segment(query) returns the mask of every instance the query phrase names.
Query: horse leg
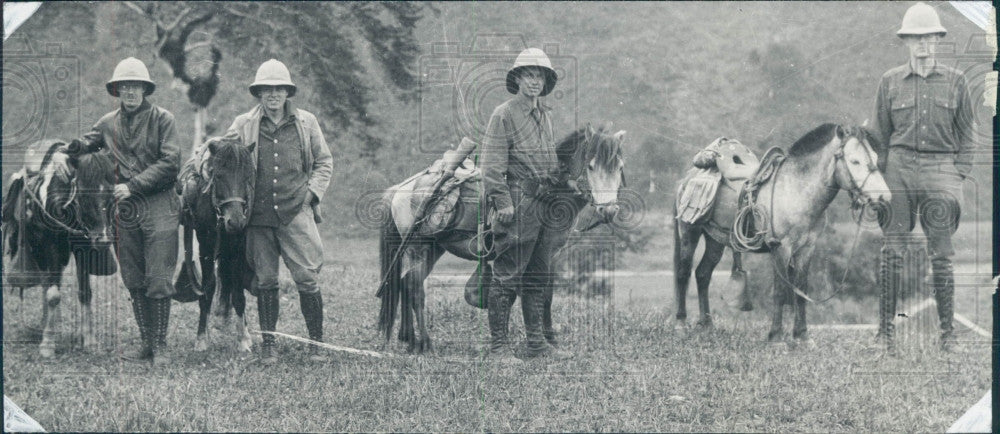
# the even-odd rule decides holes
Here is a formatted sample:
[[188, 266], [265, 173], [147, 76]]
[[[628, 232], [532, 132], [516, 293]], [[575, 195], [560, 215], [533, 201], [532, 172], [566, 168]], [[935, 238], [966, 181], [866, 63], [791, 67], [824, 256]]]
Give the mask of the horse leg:
[[712, 274], [715, 268], [721, 259], [725, 249], [725, 245], [716, 241], [710, 237], [705, 236], [706, 244], [705, 251], [695, 273], [698, 292], [700, 315], [697, 325], [701, 327], [709, 328], [713, 326], [710, 310], [709, 301], [709, 288]]
[[686, 294], [693, 264], [693, 259], [698, 240], [701, 234], [700, 230], [690, 225], [674, 220], [674, 227], [675, 240], [674, 247], [675, 289], [675, 298], [677, 310], [676, 315], [677, 324], [674, 328], [681, 329], [685, 327], [686, 316]]
[[251, 351], [252, 341], [245, 319], [246, 298], [244, 290], [249, 288], [251, 282], [245, 276], [250, 276], [252, 272], [246, 262], [244, 249], [235, 244], [241, 241], [237, 239], [226, 243], [219, 259], [219, 275], [221, 282], [220, 304], [231, 305], [236, 313], [236, 327], [237, 351], [247, 353]]
[[202, 278], [201, 287], [203, 295], [199, 299], [199, 318], [195, 348], [196, 351], [203, 351], [208, 349], [209, 333], [208, 321], [211, 310], [216, 288], [215, 265], [214, 253], [215, 239], [214, 234], [203, 234], [199, 230], [198, 234], [199, 248], [199, 260], [202, 272]]
[[444, 252], [443, 248], [435, 244], [425, 249], [425, 257], [421, 260], [422, 268], [419, 273], [422, 277], [418, 282], [414, 282], [411, 304], [416, 321], [418, 334], [415, 341], [410, 341], [409, 351], [421, 354], [431, 350], [431, 339], [427, 331], [426, 316], [426, 294], [424, 280], [430, 273], [434, 265]]
[[56, 330], [59, 320], [59, 307], [61, 299], [60, 289], [58, 285], [51, 285], [46, 288], [44, 295], [44, 307], [45, 313], [43, 316], [45, 320], [43, 325], [42, 340], [39, 346], [40, 354], [43, 358], [49, 358], [55, 355], [56, 340], [57, 334]]
[[413, 311], [411, 307], [413, 300], [413, 293], [418, 290], [422, 290], [423, 280], [427, 277], [422, 272], [421, 260], [426, 257], [423, 246], [416, 245], [404, 247], [406, 250], [400, 259], [403, 263], [400, 282], [400, 325], [398, 339], [402, 342], [410, 343], [408, 349], [412, 350], [415, 345], [415, 333], [413, 323]]
[[92, 289], [90, 285], [90, 277], [84, 268], [83, 258], [79, 256], [74, 255], [76, 264], [76, 274], [78, 285], [78, 298], [81, 308], [80, 320], [81, 324], [80, 329], [81, 333], [82, 347], [85, 352], [92, 352], [96, 347], [96, 339], [94, 335], [93, 324], [92, 299]]
[[[799, 296], [795, 296], [795, 302], [796, 314], [794, 320], [793, 333], [793, 337], [799, 344], [808, 348], [812, 348], [816, 345], [808, 335], [806, 316], [807, 300]], [[811, 261], [811, 249], [809, 249], [801, 255], [802, 260], [796, 274], [797, 278], [796, 281], [803, 293], [808, 294], [808, 278]]]
[[772, 314], [772, 322], [770, 330], [768, 334], [768, 342], [774, 342], [781, 341], [783, 337], [783, 309], [786, 298], [785, 292], [785, 288], [783, 283], [778, 282], [779, 277], [775, 273], [773, 287], [774, 310]]
[[739, 310], [746, 312], [753, 310], [753, 304], [748, 290], [747, 279], [747, 271], [743, 268], [742, 259], [742, 253], [734, 250], [732, 255], [733, 257], [733, 264], [731, 272], [731, 280], [739, 292]]
[[232, 303], [237, 316], [236, 326], [237, 338], [238, 339], [237, 346], [238, 352], [247, 353], [251, 352], [252, 340], [247, 325], [245, 315], [246, 299], [244, 291], [241, 288], [233, 291], [231, 295]]

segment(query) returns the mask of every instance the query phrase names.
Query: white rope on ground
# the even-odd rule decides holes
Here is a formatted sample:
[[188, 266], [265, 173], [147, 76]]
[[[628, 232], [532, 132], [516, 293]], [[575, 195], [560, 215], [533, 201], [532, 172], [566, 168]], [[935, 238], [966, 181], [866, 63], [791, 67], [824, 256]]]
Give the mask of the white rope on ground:
[[973, 331], [982, 336], [988, 338], [992, 338], [992, 334], [988, 331], [982, 328], [967, 318], [960, 314], [956, 313], [954, 315], [954, 319], [960, 323], [964, 325]]
[[257, 334], [262, 334], [266, 333], [271, 335], [285, 338], [300, 342], [312, 344], [321, 347], [336, 351], [379, 358], [386, 358], [393, 356], [390, 354], [386, 354], [373, 351], [356, 349], [329, 344], [293, 335], [277, 332], [264, 332], [257, 330], [250, 331]]

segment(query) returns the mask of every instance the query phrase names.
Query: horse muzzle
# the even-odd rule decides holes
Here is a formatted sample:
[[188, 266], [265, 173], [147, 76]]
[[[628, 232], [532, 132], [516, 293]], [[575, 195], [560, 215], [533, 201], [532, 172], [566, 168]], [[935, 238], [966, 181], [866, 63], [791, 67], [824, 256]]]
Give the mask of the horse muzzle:
[[613, 220], [620, 210], [619, 204], [614, 203], [610, 203], [612, 204], [600, 205], [595, 206], [597, 214], [600, 216], [602, 222], [609, 223]]

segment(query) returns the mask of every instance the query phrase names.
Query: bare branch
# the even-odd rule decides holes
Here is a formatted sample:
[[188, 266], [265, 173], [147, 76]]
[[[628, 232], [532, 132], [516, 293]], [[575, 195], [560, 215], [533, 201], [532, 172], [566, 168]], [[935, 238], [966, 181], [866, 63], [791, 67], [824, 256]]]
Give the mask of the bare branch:
[[163, 26], [162, 22], [156, 17], [148, 11], [141, 8], [132, 1], [124, 1], [123, 4], [127, 7], [135, 11], [153, 21], [157, 27], [158, 30], [162, 30]]
[[206, 41], [195, 43], [192, 44], [185, 47], [185, 54], [189, 53], [199, 48], [205, 47], [208, 46], [213, 46], [214, 41], [209, 40], [211, 41]]
[[181, 12], [170, 26], [165, 28], [166, 31], [169, 32], [176, 28], [180, 23], [192, 10], [189, 6]]

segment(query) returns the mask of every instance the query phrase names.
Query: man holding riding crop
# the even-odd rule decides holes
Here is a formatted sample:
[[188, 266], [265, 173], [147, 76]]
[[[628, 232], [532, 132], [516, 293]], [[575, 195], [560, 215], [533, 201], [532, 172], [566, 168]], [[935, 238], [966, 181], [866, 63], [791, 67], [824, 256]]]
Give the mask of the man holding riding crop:
[[[283, 260], [297, 286], [301, 310], [311, 340], [321, 342], [323, 338], [323, 303], [317, 280], [323, 261], [323, 248], [316, 223], [317, 206], [328, 186], [332, 172], [332, 157], [316, 117], [312, 113], [296, 108], [289, 99], [295, 95], [297, 89], [290, 79], [289, 71], [282, 62], [272, 59], [260, 65], [249, 91], [260, 103], [251, 110], [236, 117], [227, 134], [237, 134], [244, 145], [252, 146], [255, 177], [247, 211], [246, 249], [248, 262], [253, 269], [258, 302], [259, 325], [264, 333], [261, 348], [261, 360], [268, 364], [276, 361], [272, 353], [276, 336], [266, 333], [275, 331], [279, 310], [278, 283], [279, 257]], [[312, 360], [325, 360], [314, 344], [310, 349]]]
[[[67, 153], [109, 152], [115, 162], [114, 208], [115, 212], [112, 225], [115, 249], [120, 267], [121, 278], [131, 297], [134, 316], [140, 331], [142, 345], [136, 357], [140, 359], [151, 359], [158, 365], [170, 363], [170, 356], [165, 352], [171, 300], [174, 290], [172, 282], [178, 252], [179, 200], [172, 189], [180, 166], [180, 151], [174, 140], [175, 133], [174, 118], [170, 112], [149, 102], [147, 98], [156, 90], [146, 67], [140, 60], [130, 57], [120, 62], [114, 70], [112, 79], [105, 84], [110, 95], [119, 99], [119, 108], [103, 116], [84, 137], [71, 142]], [[52, 158], [57, 171], [68, 177], [66, 154], [58, 153]]]
[[546, 206], [547, 191], [556, 183], [559, 171], [549, 109], [539, 99], [550, 93], [555, 85], [557, 77], [546, 54], [538, 48], [529, 48], [520, 53], [506, 77], [506, 88], [514, 97], [497, 107], [491, 116], [482, 144], [480, 162], [483, 172], [486, 201], [494, 209], [492, 224], [499, 253], [493, 264], [493, 275], [488, 294], [488, 316], [490, 335], [487, 357], [514, 362], [507, 335], [510, 311], [517, 296], [521, 295], [521, 304], [527, 338], [527, 353], [528, 357], [547, 356], [566, 357], [565, 352], [553, 348], [543, 330], [543, 305], [551, 302], [551, 259], [558, 242], [559, 233], [543, 225], [541, 208]]
[[951, 238], [958, 226], [962, 199], [962, 184], [972, 167], [973, 152], [973, 123], [972, 102], [967, 82], [962, 72], [935, 61], [935, 48], [946, 33], [935, 10], [929, 5], [918, 3], [907, 10], [897, 34], [909, 49], [909, 63], [891, 69], [882, 76], [876, 97], [873, 131], [882, 146], [888, 147], [885, 179], [893, 194], [886, 217], [881, 223], [887, 241], [882, 250], [880, 277], [881, 295], [879, 336], [893, 349], [893, 318], [895, 314], [895, 288], [901, 282], [914, 280], [904, 278], [902, 249], [893, 245], [912, 231], [918, 218], [927, 240], [927, 249], [931, 262], [934, 294], [941, 328], [941, 350], [952, 351], [954, 344], [954, 284], [952, 258], [955, 252]]

